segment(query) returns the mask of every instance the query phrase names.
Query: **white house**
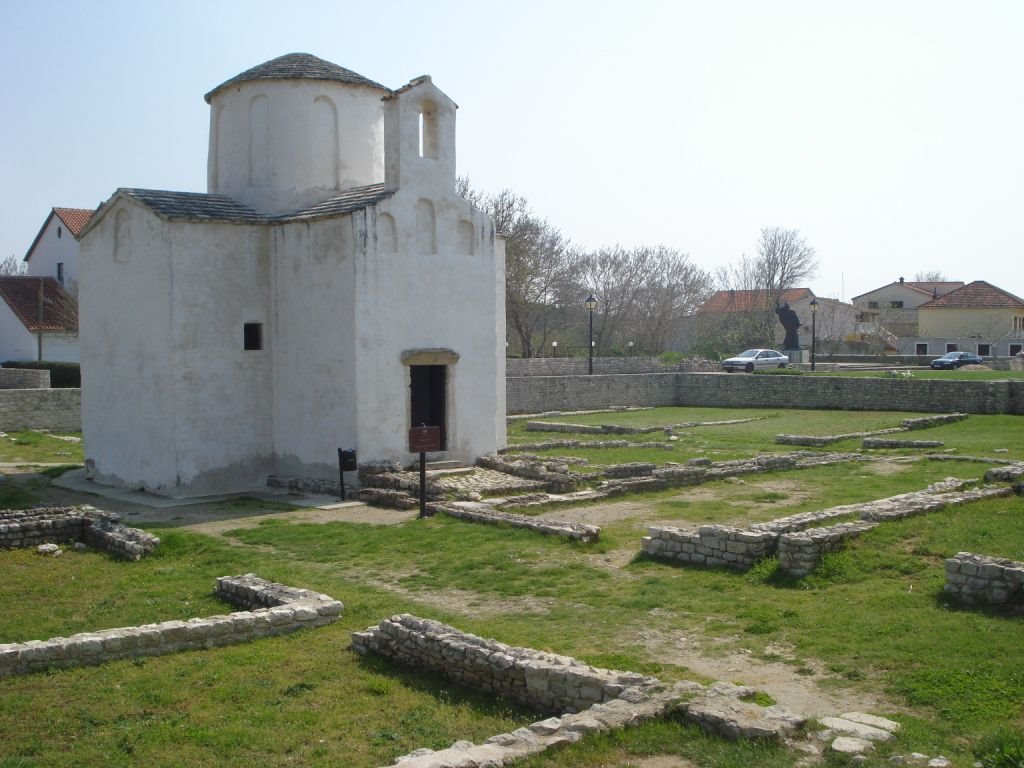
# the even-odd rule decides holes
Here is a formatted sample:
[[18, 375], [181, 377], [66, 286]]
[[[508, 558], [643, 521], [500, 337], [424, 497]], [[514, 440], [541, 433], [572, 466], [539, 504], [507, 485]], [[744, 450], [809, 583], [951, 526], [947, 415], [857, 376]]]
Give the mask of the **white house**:
[[83, 232], [81, 286], [83, 422], [87, 468], [95, 481], [180, 497], [263, 486], [269, 473], [329, 480], [338, 477], [337, 449], [357, 449], [359, 460], [409, 460], [408, 429], [423, 424], [441, 427], [443, 450], [432, 457], [470, 462], [505, 443], [504, 362], [504, 247], [490, 219], [455, 193], [455, 104], [425, 76], [395, 91], [309, 54], [288, 54], [241, 73], [206, 94], [211, 112], [207, 194], [121, 188], [103, 205]]
[[77, 308], [75, 301], [54, 278], [31, 276], [0, 276], [0, 362], [42, 360], [54, 362], [79, 362]]
[[79, 244], [78, 239], [94, 213], [92, 209], [53, 207], [24, 257], [27, 276], [53, 277], [73, 296], [77, 296], [77, 284], [79, 277]]

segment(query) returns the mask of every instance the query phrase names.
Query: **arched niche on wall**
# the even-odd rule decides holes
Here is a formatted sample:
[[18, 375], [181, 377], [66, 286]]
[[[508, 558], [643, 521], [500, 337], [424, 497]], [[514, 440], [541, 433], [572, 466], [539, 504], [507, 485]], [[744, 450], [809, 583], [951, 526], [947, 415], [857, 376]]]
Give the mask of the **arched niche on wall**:
[[382, 213], [377, 216], [376, 222], [377, 242], [377, 249], [380, 254], [393, 254], [397, 252], [397, 240], [396, 227], [394, 219], [390, 214]]
[[434, 206], [430, 200], [423, 198], [416, 203], [416, 245], [418, 254], [433, 254], [437, 252], [436, 245], [436, 224]]

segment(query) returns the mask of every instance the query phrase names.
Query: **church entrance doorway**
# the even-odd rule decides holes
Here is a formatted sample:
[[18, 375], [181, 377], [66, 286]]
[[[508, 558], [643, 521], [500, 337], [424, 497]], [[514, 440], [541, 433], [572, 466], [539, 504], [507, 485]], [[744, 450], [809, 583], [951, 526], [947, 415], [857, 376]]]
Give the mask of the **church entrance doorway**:
[[447, 385], [447, 365], [410, 365], [410, 426], [415, 427], [423, 425], [440, 427], [441, 451], [447, 450], [446, 417]]

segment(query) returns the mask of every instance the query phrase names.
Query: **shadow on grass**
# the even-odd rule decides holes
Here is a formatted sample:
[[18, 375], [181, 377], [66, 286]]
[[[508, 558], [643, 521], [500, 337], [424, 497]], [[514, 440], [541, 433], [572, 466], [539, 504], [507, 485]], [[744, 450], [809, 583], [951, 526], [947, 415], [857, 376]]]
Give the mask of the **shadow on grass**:
[[436, 672], [410, 668], [388, 659], [371, 654], [363, 655], [356, 654], [357, 664], [362, 670], [373, 675], [365, 684], [367, 689], [380, 695], [387, 695], [392, 682], [415, 691], [427, 694], [446, 706], [466, 706], [483, 715], [516, 719], [525, 724], [532, 722], [540, 715], [560, 714], [532, 709], [502, 696], [470, 689]]

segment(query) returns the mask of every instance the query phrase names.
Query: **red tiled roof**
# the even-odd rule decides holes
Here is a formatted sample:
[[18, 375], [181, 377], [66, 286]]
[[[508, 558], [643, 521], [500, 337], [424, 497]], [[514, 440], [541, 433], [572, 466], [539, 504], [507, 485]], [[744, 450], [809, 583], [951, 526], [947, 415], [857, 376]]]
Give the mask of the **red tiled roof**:
[[29, 261], [39, 241], [53, 217], [57, 216], [72, 235], [77, 239], [94, 214], [96, 210], [85, 209], [53, 207], [46, 218], [26, 253], [23, 261]]
[[[698, 309], [698, 313], [741, 312], [774, 307], [774, 295], [769, 294], [762, 290], [723, 290], [717, 292]], [[794, 288], [782, 291], [780, 302], [785, 303], [792, 303], [814, 295], [808, 288]]]
[[80, 236], [82, 230], [96, 211], [92, 209], [86, 209], [54, 207], [53, 211], [61, 220], [76, 239]]
[[921, 305], [920, 309], [947, 308], [970, 309], [983, 308], [1013, 308], [1024, 309], [1024, 300], [984, 281], [974, 281], [960, 288]]
[[[57, 280], [51, 277], [25, 276], [1, 276], [0, 281], [0, 296], [7, 304], [29, 332], [48, 332], [77, 331], [78, 327], [77, 306], [76, 302], [63, 288]], [[42, 304], [42, 310], [40, 314], [40, 299]]]

